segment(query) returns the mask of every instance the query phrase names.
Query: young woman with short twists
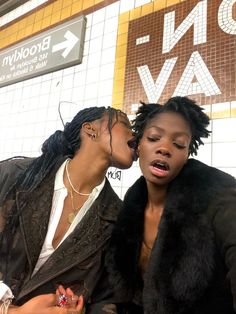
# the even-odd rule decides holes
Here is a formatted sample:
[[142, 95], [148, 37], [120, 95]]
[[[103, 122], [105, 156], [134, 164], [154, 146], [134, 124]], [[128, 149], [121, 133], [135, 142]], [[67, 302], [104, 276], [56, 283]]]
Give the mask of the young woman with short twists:
[[111, 187], [105, 176], [108, 167], [112, 166], [123, 169], [129, 168], [132, 164], [134, 156], [134, 149], [130, 148], [130, 141], [133, 137], [129, 120], [123, 112], [112, 108], [98, 107], [92, 107], [80, 111], [71, 122], [66, 124], [63, 131], [57, 131], [45, 141], [42, 147], [42, 155], [37, 158], [14, 158], [0, 163], [0, 300], [0, 314], [80, 314], [83, 307], [83, 313], [100, 314], [110, 313], [109, 308], [101, 300], [109, 300], [112, 290], [107, 284], [104, 266], [104, 252], [107, 246], [114, 223], [121, 206], [121, 201]]
[[134, 133], [137, 141], [137, 149], [140, 167], [143, 175], [129, 189], [124, 199], [124, 204], [113, 232], [107, 260], [112, 285], [116, 288], [118, 310], [118, 314], [236, 314], [236, 183], [235, 178], [215, 168], [188, 157], [192, 155], [196, 155], [199, 145], [203, 144], [202, 139], [208, 137], [209, 133], [207, 129], [209, 118], [195, 102], [185, 97], [172, 97], [163, 106], [156, 104], [142, 104], [137, 113], [133, 126]]

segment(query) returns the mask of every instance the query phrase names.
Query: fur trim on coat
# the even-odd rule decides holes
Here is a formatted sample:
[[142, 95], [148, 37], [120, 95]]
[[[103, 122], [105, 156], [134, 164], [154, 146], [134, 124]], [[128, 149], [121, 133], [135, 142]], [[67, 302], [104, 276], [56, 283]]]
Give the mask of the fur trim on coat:
[[[235, 186], [235, 179], [225, 173], [193, 159], [189, 159], [181, 172], [170, 185], [168, 189], [167, 200], [158, 229], [158, 235], [153, 247], [143, 284], [142, 299], [145, 314], [212, 313], [217, 312], [192, 311], [193, 307], [198, 308], [197, 304], [203, 301], [207, 292], [215, 282], [216, 264], [216, 247], [214, 231], [207, 212], [212, 200], [217, 198], [223, 191]], [[113, 234], [107, 261], [112, 283], [117, 289], [120, 300], [131, 301], [140, 278], [138, 264], [143, 233], [144, 219], [144, 210], [147, 203], [147, 188], [145, 178], [141, 176], [128, 191], [125, 197], [123, 209], [120, 215]], [[232, 313], [227, 311], [223, 314]]]

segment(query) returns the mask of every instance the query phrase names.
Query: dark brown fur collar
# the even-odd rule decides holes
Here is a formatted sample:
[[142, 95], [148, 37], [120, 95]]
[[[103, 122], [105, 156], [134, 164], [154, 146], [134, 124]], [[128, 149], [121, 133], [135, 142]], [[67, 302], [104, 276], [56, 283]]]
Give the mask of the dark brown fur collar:
[[[214, 271], [214, 235], [206, 213], [210, 201], [229, 186], [235, 186], [235, 179], [227, 174], [193, 159], [190, 159], [168, 189], [168, 196], [167, 201], [158, 230], [158, 236], [151, 255], [148, 269], [145, 275], [143, 295], [145, 314], [164, 313], [181, 313], [183, 308], [187, 309], [200, 297], [210, 284]], [[144, 211], [147, 201], [147, 189], [145, 179], [141, 176], [128, 191], [125, 197], [123, 209], [119, 217], [112, 237], [110, 253], [107, 260], [112, 282], [120, 292], [121, 299], [131, 297], [136, 283], [139, 277], [137, 267], [143, 231], [143, 219]]]

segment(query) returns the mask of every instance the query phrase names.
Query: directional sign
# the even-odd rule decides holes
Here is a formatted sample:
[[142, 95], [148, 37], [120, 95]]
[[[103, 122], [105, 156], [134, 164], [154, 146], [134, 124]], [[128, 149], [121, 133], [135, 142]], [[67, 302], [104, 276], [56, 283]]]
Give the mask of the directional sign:
[[74, 65], [78, 64], [82, 62], [83, 49], [86, 24], [86, 17], [81, 17], [69, 21], [54, 28], [39, 34], [0, 52], [0, 87], [11, 84], [51, 72]]

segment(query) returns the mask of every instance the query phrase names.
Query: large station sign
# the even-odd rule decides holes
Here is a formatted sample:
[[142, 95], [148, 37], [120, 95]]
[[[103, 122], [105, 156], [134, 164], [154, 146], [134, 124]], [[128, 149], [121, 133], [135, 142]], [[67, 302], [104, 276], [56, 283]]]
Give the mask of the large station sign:
[[128, 113], [132, 110], [132, 106], [140, 101], [149, 102], [158, 102], [162, 103], [172, 96], [188, 96], [203, 105], [236, 101], [236, 0], [189, 0], [152, 13], [132, 21], [129, 24], [125, 78], [124, 106]]
[[38, 35], [30, 38], [15, 45], [0, 52], [0, 87], [41, 75], [51, 72], [74, 65], [78, 64], [82, 62], [83, 49], [86, 24], [86, 17], [81, 17], [69, 21], [56, 27], [41, 33]]

